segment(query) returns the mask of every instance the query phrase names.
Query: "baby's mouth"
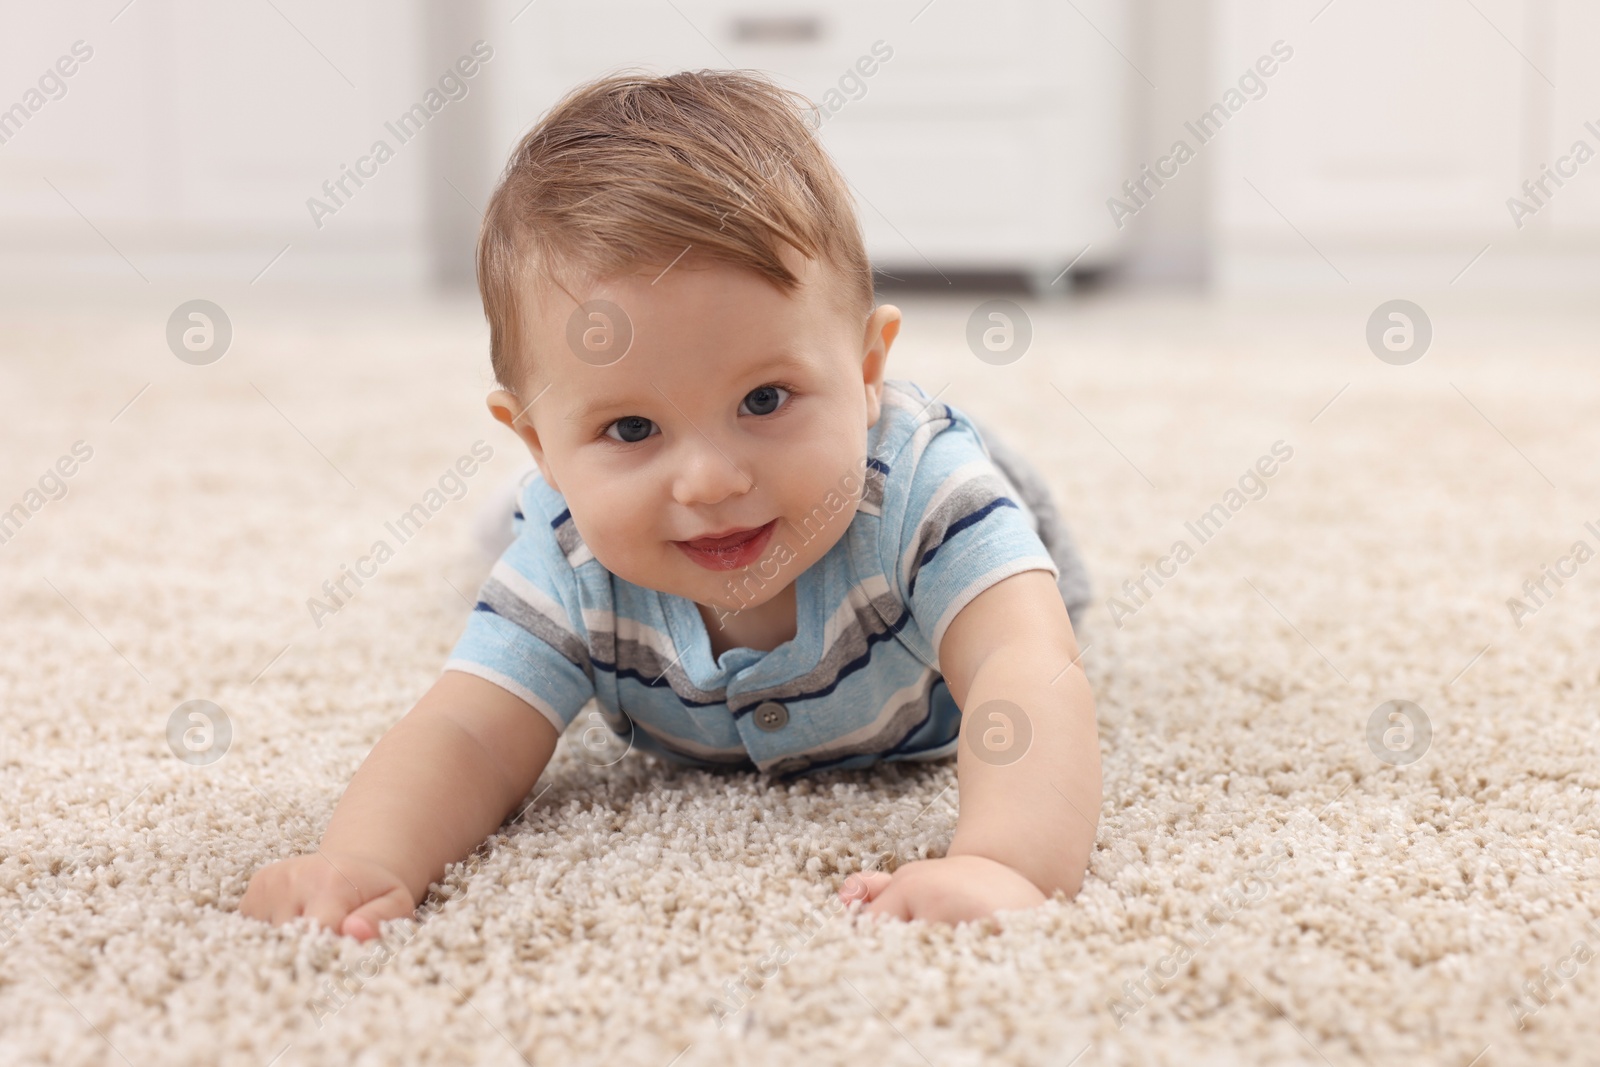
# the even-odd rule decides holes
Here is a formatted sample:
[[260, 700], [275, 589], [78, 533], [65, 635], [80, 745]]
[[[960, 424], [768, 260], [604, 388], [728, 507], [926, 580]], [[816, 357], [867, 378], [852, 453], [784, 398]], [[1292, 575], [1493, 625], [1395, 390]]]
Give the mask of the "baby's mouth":
[[691, 560], [709, 570], [731, 570], [746, 566], [759, 558], [769, 540], [778, 520], [774, 519], [759, 527], [734, 531], [721, 536], [673, 542]]

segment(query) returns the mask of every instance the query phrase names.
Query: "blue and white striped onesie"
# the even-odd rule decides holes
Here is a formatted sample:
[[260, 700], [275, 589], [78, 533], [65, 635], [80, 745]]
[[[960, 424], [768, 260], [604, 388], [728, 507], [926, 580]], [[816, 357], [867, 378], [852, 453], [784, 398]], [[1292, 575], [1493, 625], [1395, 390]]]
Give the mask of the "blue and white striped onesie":
[[770, 652], [740, 647], [713, 658], [705, 624], [693, 601], [626, 582], [608, 571], [584, 545], [563, 498], [534, 471], [521, 487], [513, 541], [494, 567], [446, 667], [483, 677], [523, 699], [563, 731], [592, 699], [609, 726], [640, 749], [701, 766], [750, 767], [780, 775], [868, 765], [878, 760], [933, 759], [955, 752], [961, 714], [937, 669], [939, 643], [958, 612], [983, 590], [1013, 574], [1038, 569], [1061, 575], [1026, 499], [992, 458], [973, 420], [907, 381], [885, 381], [881, 419], [869, 431], [865, 476], [846, 488], [861, 501], [844, 535], [820, 560], [796, 577], [797, 633]]

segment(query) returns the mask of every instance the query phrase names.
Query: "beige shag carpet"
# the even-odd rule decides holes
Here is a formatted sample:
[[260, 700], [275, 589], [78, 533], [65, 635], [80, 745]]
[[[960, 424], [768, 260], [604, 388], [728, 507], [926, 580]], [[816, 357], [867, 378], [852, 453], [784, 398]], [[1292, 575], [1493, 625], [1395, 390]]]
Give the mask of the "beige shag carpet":
[[[1591, 312], [1427, 299], [1436, 337], [1420, 363], [1391, 367], [1366, 350], [1365, 319], [1389, 293], [1310, 304], [1107, 298], [1032, 310], [1034, 347], [1009, 367], [981, 364], [963, 343], [972, 298], [902, 300], [909, 317], [890, 367], [1008, 429], [1048, 473], [1089, 561], [1098, 597], [1081, 636], [1100, 714], [1106, 793], [1097, 847], [1080, 897], [963, 928], [878, 923], [829, 907], [843, 877], [885, 852], [893, 862], [940, 853], [951, 837], [957, 800], [953, 764], [832, 775], [790, 785], [669, 768], [634, 754], [605, 769], [579, 759], [570, 734], [525, 811], [439, 885], [424, 922], [399, 924], [385, 948], [243, 919], [235, 910], [253, 870], [314, 846], [344, 785], [368, 749], [435, 677], [487, 566], [474, 555], [473, 516], [522, 456], [480, 405], [488, 386], [484, 331], [476, 306], [218, 298], [233, 319], [231, 350], [210, 367], [179, 363], [163, 338], [178, 292], [133, 302], [42, 303], [0, 311], [0, 509], [22, 502], [28, 517], [0, 551], [0, 1064], [434, 1064], [797, 1065], [1496, 1064], [1600, 1062], [1600, 852], [1595, 813], [1600, 564], [1571, 546], [1600, 547], [1600, 318]], [[319, 628], [306, 603], [361, 556], [481, 438], [495, 456]], [[216, 763], [182, 762], [167, 739], [173, 709], [195, 699], [223, 708], [233, 737]], [[1220, 502], [1227, 521], [1146, 598], [1123, 592]], [[1280, 440], [1293, 454], [1235, 510], [1228, 492]], [[1570, 574], [1526, 614], [1507, 607], [1548, 564]], [[1428, 721], [1381, 718], [1369, 742], [1373, 711], [1389, 700], [1412, 700]], [[80, 441], [93, 453], [59, 484], [45, 474]]]

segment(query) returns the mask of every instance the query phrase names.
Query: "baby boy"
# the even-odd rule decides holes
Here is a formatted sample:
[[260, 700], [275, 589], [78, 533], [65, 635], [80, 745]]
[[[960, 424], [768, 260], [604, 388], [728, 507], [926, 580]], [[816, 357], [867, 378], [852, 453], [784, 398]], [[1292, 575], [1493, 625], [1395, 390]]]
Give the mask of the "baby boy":
[[497, 384], [488, 408], [525, 443], [537, 467], [518, 492], [513, 540], [493, 569], [441, 677], [375, 746], [340, 799], [318, 851], [258, 870], [241, 904], [242, 913], [278, 923], [302, 917], [365, 941], [384, 920], [410, 915], [448, 865], [466, 856], [526, 800], [568, 725], [592, 699], [613, 730], [660, 759], [785, 775], [956, 755], [960, 814], [946, 855], [850, 876], [837, 891], [870, 912], [956, 923], [1078, 892], [1102, 803], [1093, 697], [1083, 672], [1056, 561], [1039, 536], [1040, 524], [967, 415], [883, 373], [903, 317], [896, 307], [878, 304], [848, 188], [815, 138], [798, 98], [747, 72], [698, 71], [662, 77], [618, 75], [579, 88], [555, 107], [519, 144], [487, 209], [477, 259]]

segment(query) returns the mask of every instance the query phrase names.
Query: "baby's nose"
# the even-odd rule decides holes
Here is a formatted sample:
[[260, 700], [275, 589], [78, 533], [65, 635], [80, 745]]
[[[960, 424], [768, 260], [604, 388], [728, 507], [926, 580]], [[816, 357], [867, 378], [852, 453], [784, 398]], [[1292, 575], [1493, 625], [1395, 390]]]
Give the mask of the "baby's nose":
[[704, 437], [686, 447], [674, 471], [674, 497], [678, 503], [687, 506], [719, 503], [731, 496], [742, 494], [754, 488], [754, 479], [726, 452]]

